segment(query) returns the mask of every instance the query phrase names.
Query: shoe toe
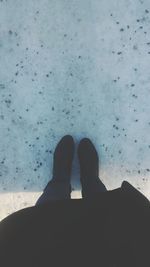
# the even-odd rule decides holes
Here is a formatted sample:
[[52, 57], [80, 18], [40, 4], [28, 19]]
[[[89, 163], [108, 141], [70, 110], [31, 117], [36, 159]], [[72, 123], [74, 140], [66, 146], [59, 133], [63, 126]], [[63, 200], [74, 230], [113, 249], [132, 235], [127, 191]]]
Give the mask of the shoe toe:
[[58, 143], [55, 149], [54, 156], [58, 156], [58, 155], [62, 156], [63, 155], [65, 156], [67, 152], [68, 155], [68, 153], [72, 155], [74, 152], [74, 141], [72, 136], [70, 135], [65, 135], [65, 136], [61, 138], [61, 139]]
[[88, 138], [83, 138], [80, 142], [78, 148], [78, 154], [83, 153], [91, 153], [89, 152], [93, 153], [93, 152], [97, 154], [96, 148], [95, 147], [91, 140]]
[[64, 135], [60, 141], [61, 142], [67, 142], [71, 143], [72, 142], [73, 144], [74, 141], [72, 136], [70, 135], [65, 135], [65, 137]]

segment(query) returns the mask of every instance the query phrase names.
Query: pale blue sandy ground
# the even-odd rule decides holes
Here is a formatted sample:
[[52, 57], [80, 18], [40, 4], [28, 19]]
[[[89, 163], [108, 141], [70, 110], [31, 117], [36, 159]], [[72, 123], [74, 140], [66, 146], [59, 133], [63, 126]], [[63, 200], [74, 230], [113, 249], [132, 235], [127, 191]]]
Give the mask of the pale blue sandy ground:
[[[0, 0], [0, 60], [1, 64], [0, 71], [0, 219], [19, 209], [33, 205], [51, 176], [54, 149], [62, 136], [66, 134], [72, 134], [77, 145], [82, 136], [91, 138], [98, 151], [100, 159], [100, 176], [109, 190], [119, 187], [124, 179], [128, 181], [150, 199], [150, 62], [150, 0], [138, 0], [132, 1], [124, 0], [41, 0]], [[79, 179], [79, 168], [76, 156], [72, 176], [72, 186], [75, 190], [72, 194], [72, 198], [81, 197]]]

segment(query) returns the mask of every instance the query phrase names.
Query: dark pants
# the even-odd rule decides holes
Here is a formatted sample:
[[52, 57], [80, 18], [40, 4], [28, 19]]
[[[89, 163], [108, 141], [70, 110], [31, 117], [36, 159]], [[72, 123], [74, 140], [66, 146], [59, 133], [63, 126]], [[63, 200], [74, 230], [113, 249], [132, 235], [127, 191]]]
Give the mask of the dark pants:
[[[52, 200], [69, 199], [71, 198], [71, 184], [70, 184], [67, 182], [63, 182], [57, 181], [54, 179], [52, 179], [47, 185], [44, 190], [42, 195], [40, 196], [35, 205], [39, 205]], [[93, 197], [96, 193], [108, 191], [107, 190], [105, 186], [101, 181], [99, 178], [96, 183], [90, 185], [82, 186], [82, 197], [84, 198], [88, 198]]]

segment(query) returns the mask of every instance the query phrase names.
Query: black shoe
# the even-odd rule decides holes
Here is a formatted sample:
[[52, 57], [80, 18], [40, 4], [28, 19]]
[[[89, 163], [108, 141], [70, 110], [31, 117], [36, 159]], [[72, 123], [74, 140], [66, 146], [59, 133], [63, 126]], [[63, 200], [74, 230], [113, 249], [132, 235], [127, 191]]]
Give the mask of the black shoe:
[[80, 142], [78, 148], [78, 154], [80, 166], [80, 174], [81, 180], [86, 179], [92, 179], [92, 177], [98, 177], [99, 173], [99, 161], [98, 154], [93, 144], [90, 139], [86, 138], [83, 138]]
[[65, 182], [70, 182], [71, 172], [72, 164], [74, 153], [74, 141], [72, 136], [70, 135], [66, 135], [61, 139], [57, 145], [54, 153], [53, 164], [53, 176], [52, 180], [54, 181]]
[[97, 192], [99, 192], [105, 190], [104, 186], [100, 180], [99, 177], [99, 159], [98, 154], [93, 144], [90, 139], [86, 138], [83, 138], [80, 142], [78, 148], [78, 153], [80, 168], [80, 177], [82, 188], [82, 196], [84, 197], [89, 196]]

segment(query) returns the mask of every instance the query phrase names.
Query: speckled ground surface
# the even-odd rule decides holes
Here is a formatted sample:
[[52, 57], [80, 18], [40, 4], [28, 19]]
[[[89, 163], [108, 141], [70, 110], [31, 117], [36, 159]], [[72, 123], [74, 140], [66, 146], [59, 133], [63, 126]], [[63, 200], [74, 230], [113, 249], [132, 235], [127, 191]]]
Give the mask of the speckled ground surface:
[[[19, 209], [33, 205], [51, 177], [51, 173], [53, 161], [53, 152], [60, 138], [66, 134], [72, 134], [77, 145], [82, 137], [90, 137], [97, 148], [100, 159], [100, 176], [109, 190], [119, 187], [124, 179], [129, 181], [150, 199], [150, 76], [149, 72], [150, 66], [150, 0], [138, 0], [134, 1], [124, 0], [30, 0], [22, 1], [0, 0], [0, 60], [1, 64], [0, 73], [0, 219]], [[73, 198], [80, 197], [79, 168], [76, 156], [72, 174]]]

